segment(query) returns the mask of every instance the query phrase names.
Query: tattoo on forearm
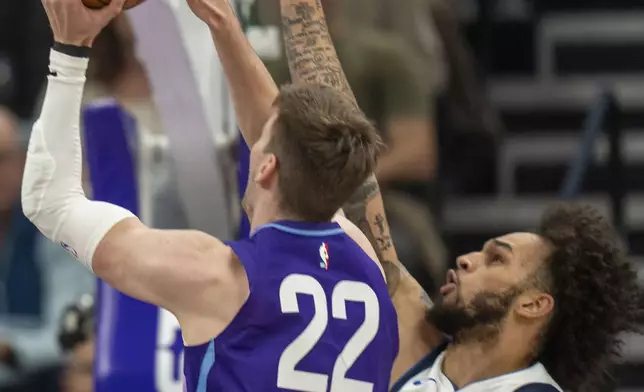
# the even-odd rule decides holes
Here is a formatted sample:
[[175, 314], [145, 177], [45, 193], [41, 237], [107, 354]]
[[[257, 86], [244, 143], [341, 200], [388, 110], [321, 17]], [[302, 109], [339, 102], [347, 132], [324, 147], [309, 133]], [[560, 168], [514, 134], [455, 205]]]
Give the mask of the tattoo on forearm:
[[377, 253], [378, 257], [382, 260], [382, 253], [377, 245], [376, 233], [372, 229], [367, 217], [367, 204], [376, 197], [380, 191], [379, 186], [375, 177], [371, 176], [355, 193], [345, 204], [343, 207], [346, 217], [351, 221], [365, 234]]
[[298, 1], [287, 5], [282, 5], [282, 23], [287, 56], [292, 78], [296, 81], [326, 85], [336, 88], [346, 93], [353, 98], [351, 90], [338, 58], [328, 30], [320, 0]]
[[400, 264], [390, 260], [384, 256], [383, 252], [388, 250], [393, 247], [393, 243], [389, 234], [388, 224], [386, 218], [383, 213], [377, 214], [370, 223], [367, 213], [367, 206], [380, 192], [379, 186], [375, 176], [371, 176], [348, 201], [343, 207], [346, 217], [355, 224], [366, 236], [374, 248], [382, 266], [386, 277], [389, 294], [393, 295], [396, 291], [400, 283], [402, 276], [406, 272]]

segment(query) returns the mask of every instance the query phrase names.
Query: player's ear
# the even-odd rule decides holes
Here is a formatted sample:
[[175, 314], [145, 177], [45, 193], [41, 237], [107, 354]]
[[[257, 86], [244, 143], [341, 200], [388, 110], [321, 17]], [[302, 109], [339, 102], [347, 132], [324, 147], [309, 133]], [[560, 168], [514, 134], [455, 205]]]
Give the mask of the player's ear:
[[254, 181], [261, 184], [266, 183], [272, 179], [276, 173], [278, 164], [277, 157], [272, 153], [266, 153], [262, 160], [257, 171], [256, 170]]
[[551, 294], [537, 290], [528, 290], [519, 296], [515, 304], [515, 312], [522, 317], [530, 319], [535, 319], [545, 317], [552, 313], [554, 310], [555, 301]]

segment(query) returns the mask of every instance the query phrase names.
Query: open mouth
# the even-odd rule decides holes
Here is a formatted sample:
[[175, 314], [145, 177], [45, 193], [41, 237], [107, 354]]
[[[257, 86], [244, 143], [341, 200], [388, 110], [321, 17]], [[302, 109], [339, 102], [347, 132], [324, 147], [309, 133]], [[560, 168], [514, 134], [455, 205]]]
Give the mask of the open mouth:
[[439, 290], [441, 296], [445, 296], [452, 292], [456, 290], [458, 285], [458, 276], [455, 271], [456, 270], [451, 269], [447, 271], [446, 280], [446, 284], [442, 286]]

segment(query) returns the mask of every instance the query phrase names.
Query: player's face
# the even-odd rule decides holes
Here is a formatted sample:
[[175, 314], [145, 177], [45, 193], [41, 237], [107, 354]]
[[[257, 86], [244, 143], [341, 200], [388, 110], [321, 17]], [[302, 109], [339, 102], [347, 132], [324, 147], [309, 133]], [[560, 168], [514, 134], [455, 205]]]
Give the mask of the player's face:
[[436, 325], [446, 333], [453, 335], [461, 330], [470, 329], [483, 324], [498, 324], [506, 317], [515, 301], [529, 286], [530, 279], [542, 261], [547, 257], [548, 247], [540, 237], [531, 233], [514, 233], [488, 240], [482, 250], [461, 256], [457, 260], [457, 269], [448, 271], [446, 284], [440, 289], [440, 297], [435, 303], [435, 308], [427, 315]]
[[269, 119], [264, 126], [261, 137], [250, 149], [249, 166], [249, 176], [242, 204], [250, 220], [254, 211], [254, 206], [257, 202], [258, 197], [261, 197], [262, 190], [275, 172], [277, 163], [274, 154], [265, 152], [270, 141], [274, 124], [277, 118], [277, 114], [273, 114]]

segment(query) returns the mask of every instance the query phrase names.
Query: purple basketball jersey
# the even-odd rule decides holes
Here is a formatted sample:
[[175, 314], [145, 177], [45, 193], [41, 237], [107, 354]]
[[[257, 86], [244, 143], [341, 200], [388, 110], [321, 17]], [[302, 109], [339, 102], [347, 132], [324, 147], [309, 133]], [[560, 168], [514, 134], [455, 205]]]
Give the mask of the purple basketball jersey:
[[245, 266], [250, 288], [250, 296], [233, 321], [216, 339], [203, 345], [185, 348], [185, 377], [188, 392], [257, 392], [286, 391], [343, 392], [386, 392], [389, 386], [390, 374], [398, 349], [398, 335], [396, 314], [379, 268], [336, 223], [310, 223], [283, 221], [259, 227], [249, 239], [228, 243]]

